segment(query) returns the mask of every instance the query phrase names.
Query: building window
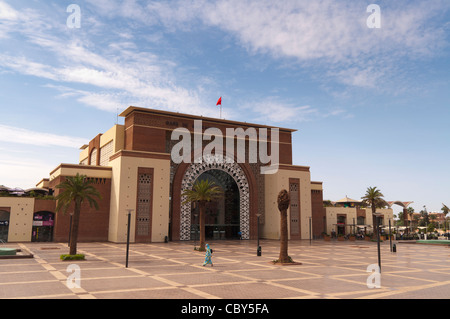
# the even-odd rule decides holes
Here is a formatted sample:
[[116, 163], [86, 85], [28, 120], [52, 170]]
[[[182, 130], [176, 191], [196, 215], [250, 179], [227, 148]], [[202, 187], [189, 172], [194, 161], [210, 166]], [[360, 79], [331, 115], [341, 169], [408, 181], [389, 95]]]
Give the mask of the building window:
[[145, 172], [145, 169], [140, 169], [138, 176], [137, 203], [136, 226], [136, 237], [142, 240], [146, 240], [150, 239], [151, 233], [152, 194], [153, 184], [153, 174], [150, 172]]
[[90, 160], [90, 165], [95, 165], [93, 166], [97, 165], [97, 150], [98, 149], [94, 148], [91, 153]]
[[109, 163], [109, 159], [113, 154], [113, 141], [110, 141], [110, 142], [104, 145], [100, 150], [100, 166], [107, 166]]
[[8, 240], [9, 224], [10, 218], [10, 212], [4, 211], [0, 211], [0, 243], [9, 241]]
[[298, 179], [291, 179], [289, 186], [290, 204], [290, 234], [295, 236], [295, 235], [299, 236], [300, 234], [300, 214], [299, 191], [299, 183]]
[[365, 225], [365, 217], [361, 216], [358, 216], [357, 219], [357, 224], [360, 225]]

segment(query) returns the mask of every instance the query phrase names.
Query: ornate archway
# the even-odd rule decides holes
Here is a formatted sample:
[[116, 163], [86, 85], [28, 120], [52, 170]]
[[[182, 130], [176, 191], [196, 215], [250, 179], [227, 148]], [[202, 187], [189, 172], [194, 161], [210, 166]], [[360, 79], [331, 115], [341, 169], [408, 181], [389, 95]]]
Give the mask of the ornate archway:
[[[197, 179], [201, 174], [210, 170], [220, 170], [225, 172], [231, 176], [238, 186], [240, 198], [240, 231], [242, 235], [242, 239], [250, 239], [250, 201], [249, 186], [247, 178], [243, 170], [238, 163], [228, 157], [219, 155], [208, 155], [203, 158], [201, 163], [196, 163], [201, 160], [194, 161], [194, 163], [190, 164], [183, 177], [181, 185], [181, 192], [187, 189], [191, 189]], [[191, 222], [191, 203], [183, 203], [186, 197], [182, 196], [180, 206], [181, 204], [180, 215], [180, 240], [190, 240]]]

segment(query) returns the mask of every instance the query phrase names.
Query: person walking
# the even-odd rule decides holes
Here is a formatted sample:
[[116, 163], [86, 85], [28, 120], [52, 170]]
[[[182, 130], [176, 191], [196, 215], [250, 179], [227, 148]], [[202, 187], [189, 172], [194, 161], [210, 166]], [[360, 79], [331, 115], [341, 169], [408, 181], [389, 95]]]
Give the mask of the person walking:
[[203, 266], [206, 266], [207, 264], [211, 264], [211, 266], [213, 266], [212, 259], [212, 250], [209, 245], [210, 244], [206, 244], [205, 247], [206, 247], [206, 251], [205, 260], [203, 264]]

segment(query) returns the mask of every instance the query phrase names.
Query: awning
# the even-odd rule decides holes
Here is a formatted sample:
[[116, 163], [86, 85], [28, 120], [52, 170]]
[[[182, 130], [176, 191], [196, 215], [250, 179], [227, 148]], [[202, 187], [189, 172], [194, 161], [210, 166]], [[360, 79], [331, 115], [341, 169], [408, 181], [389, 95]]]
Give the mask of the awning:
[[346, 195], [347, 196], [342, 199], [337, 201], [336, 203], [362, 203], [362, 201], [361, 200], [357, 200], [346, 197], [348, 196]]

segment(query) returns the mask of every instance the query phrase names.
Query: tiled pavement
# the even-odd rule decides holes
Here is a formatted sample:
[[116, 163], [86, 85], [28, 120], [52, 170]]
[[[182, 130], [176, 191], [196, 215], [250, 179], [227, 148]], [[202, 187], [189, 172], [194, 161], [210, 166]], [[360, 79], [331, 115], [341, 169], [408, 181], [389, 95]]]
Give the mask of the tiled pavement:
[[[35, 257], [31, 259], [0, 259], [0, 298], [34, 299], [38, 298], [57, 299], [73, 298], [170, 299], [271, 299], [283, 298], [320, 299], [337, 298], [402, 299], [425, 298], [447, 299], [450, 295], [450, 246], [407, 244], [397, 244], [397, 253], [391, 253], [388, 242], [381, 243], [381, 255], [382, 271], [380, 288], [368, 288], [367, 281], [371, 273], [367, 272], [368, 265], [377, 263], [377, 243], [361, 241], [351, 242], [289, 241], [289, 255], [302, 265], [280, 266], [274, 265], [269, 262], [278, 258], [279, 241], [261, 240], [262, 256], [256, 256], [256, 241], [212, 241], [214, 267], [202, 267], [204, 254], [193, 250], [193, 242], [176, 242], [152, 244], [130, 244], [129, 268], [125, 268], [125, 257], [126, 245], [109, 243], [80, 243], [78, 251], [87, 255], [87, 261], [62, 262], [58, 259], [60, 255], [68, 252], [67, 244], [58, 243], [41, 243], [7, 244], [7, 247], [15, 247], [30, 251]], [[80, 287], [68, 288], [67, 279], [72, 273], [66, 270], [71, 263], [80, 266]]]

